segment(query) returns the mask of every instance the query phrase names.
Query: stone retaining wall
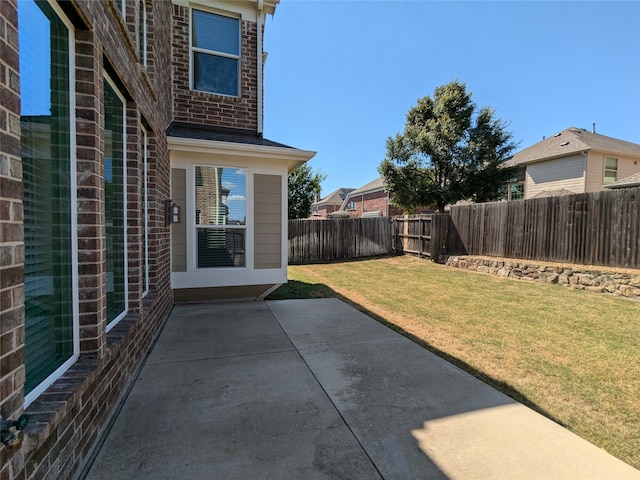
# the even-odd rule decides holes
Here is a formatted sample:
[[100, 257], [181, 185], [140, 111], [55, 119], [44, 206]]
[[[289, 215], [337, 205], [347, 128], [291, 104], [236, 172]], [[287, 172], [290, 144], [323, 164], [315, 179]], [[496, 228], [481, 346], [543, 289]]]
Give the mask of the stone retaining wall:
[[610, 294], [640, 300], [640, 270], [625, 270], [585, 265], [567, 265], [511, 259], [499, 259], [486, 257], [468, 256], [448, 256], [445, 261], [446, 265], [494, 275], [501, 277], [516, 278], [550, 284], [555, 284], [577, 289]]

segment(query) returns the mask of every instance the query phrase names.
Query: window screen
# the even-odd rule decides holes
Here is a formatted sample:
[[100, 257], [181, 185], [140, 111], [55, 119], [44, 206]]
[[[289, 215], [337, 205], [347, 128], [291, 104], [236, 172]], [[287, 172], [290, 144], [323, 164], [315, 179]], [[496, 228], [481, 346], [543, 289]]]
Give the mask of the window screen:
[[246, 223], [246, 169], [208, 166], [195, 166], [195, 192], [197, 243], [197, 268], [220, 267], [245, 267]]
[[29, 393], [74, 355], [74, 310], [73, 305], [74, 277], [72, 233], [73, 229], [72, 180], [75, 175], [71, 167], [71, 129], [69, 86], [69, 31], [50, 6], [44, 3], [38, 5], [32, 1], [21, 1], [18, 8], [20, 29], [21, 147], [24, 189], [25, 297], [25, 393]]

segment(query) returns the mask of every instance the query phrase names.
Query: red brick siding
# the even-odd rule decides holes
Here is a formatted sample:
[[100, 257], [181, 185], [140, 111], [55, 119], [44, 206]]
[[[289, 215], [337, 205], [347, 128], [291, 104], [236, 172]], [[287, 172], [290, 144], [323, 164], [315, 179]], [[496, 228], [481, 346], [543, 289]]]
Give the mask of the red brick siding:
[[241, 75], [240, 98], [232, 97], [191, 90], [189, 79], [190, 60], [189, 41], [190, 20], [188, 7], [174, 6], [173, 41], [174, 57], [173, 76], [174, 98], [174, 120], [212, 126], [250, 130], [256, 132], [258, 128], [258, 86], [257, 63], [257, 26], [255, 22], [241, 21], [242, 40], [241, 45]]
[[[0, 1], [0, 208], [0, 415], [4, 418], [14, 418], [22, 412], [24, 375], [24, 271], [23, 267], [24, 257], [23, 235], [22, 168], [20, 157], [20, 124], [19, 67], [16, 0]], [[0, 445], [0, 478], [5, 479], [21, 468], [24, 457], [20, 451], [8, 449]]]
[[[148, 1], [148, 66], [139, 65], [138, 30], [138, 1], [127, 1], [126, 22], [113, 0], [77, 0], [62, 4], [76, 23], [75, 36], [77, 202], [79, 283], [80, 359], [26, 410], [32, 417], [20, 446], [10, 448], [0, 445], [0, 479], [73, 478], [77, 475], [116, 403], [152, 345], [172, 305], [169, 264], [169, 229], [164, 225], [163, 200], [169, 198], [169, 156], [164, 132], [171, 119], [171, 63], [171, 3]], [[20, 114], [17, 10], [19, 3], [14, 0], [2, 0], [0, 4], [0, 253], [1, 264], [0, 297], [0, 414], [6, 418], [14, 418], [21, 413], [24, 397], [24, 259], [19, 119]], [[107, 66], [127, 99], [127, 174], [129, 313], [116, 327], [106, 334], [104, 182], [103, 80]], [[148, 177], [150, 293], [141, 300], [143, 267], [142, 250], [143, 226], [140, 216], [142, 205], [141, 179], [143, 168], [140, 150], [140, 125], [144, 120], [149, 134]]]
[[389, 216], [391, 217], [404, 214], [402, 210], [390, 204], [388, 198], [386, 191], [377, 191], [369, 193], [358, 194], [350, 198], [348, 202], [355, 202], [355, 210], [346, 210], [350, 217], [354, 218], [358, 218], [362, 217], [364, 213], [376, 211], [380, 211], [382, 216]]

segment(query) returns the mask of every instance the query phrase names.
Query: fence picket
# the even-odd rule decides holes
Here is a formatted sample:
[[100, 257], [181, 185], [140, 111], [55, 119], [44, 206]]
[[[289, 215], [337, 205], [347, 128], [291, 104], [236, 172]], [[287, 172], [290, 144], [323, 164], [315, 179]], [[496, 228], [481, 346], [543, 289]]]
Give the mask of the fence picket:
[[640, 228], [640, 188], [627, 189], [516, 201], [451, 207], [452, 232], [457, 232], [461, 246], [455, 249], [456, 253], [495, 256], [630, 268], [640, 268], [640, 240], [638, 235]]

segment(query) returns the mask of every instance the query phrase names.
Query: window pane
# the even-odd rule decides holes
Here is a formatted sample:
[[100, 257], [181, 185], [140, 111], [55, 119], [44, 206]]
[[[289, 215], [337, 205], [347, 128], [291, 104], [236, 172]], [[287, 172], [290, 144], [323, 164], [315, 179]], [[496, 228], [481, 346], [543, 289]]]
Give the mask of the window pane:
[[21, 122], [21, 148], [24, 190], [25, 294], [25, 394], [30, 392], [73, 355], [73, 300], [72, 229], [71, 180], [74, 174], [71, 170], [69, 86], [69, 31], [48, 5], [37, 6], [34, 1], [21, 1], [18, 8], [20, 31], [20, 84], [22, 101]]
[[105, 111], [105, 157], [104, 172], [106, 237], [107, 311], [107, 324], [111, 322], [124, 312], [126, 304], [125, 213], [124, 192], [124, 150], [123, 121], [124, 105], [110, 85], [105, 81], [104, 105]]
[[607, 157], [605, 159], [605, 169], [610, 170], [617, 170], [617, 166], [618, 162], [617, 158], [613, 158]]
[[232, 55], [239, 55], [239, 20], [234, 18], [227, 17], [197, 10], [193, 10], [192, 46], [196, 47]]
[[[197, 268], [230, 266], [234, 267], [245, 266], [245, 237], [246, 211], [246, 169], [205, 166], [196, 166], [195, 171], [195, 185], [196, 225], [202, 225], [197, 230]], [[203, 226], [218, 226], [212, 228]]]
[[238, 96], [238, 60], [234, 59], [196, 52], [193, 52], [193, 69], [194, 89], [196, 90], [227, 95]]
[[146, 0], [140, 0], [139, 5], [139, 47], [140, 61], [143, 65], [147, 66], [147, 56], [146, 51], [147, 43], [146, 39], [147, 29], [147, 21], [146, 4]]
[[197, 232], [198, 251], [197, 252], [197, 268], [218, 267], [241, 267], [245, 266], [245, 255], [244, 251], [245, 241], [245, 228], [200, 228]]
[[208, 225], [246, 225], [246, 171], [242, 169], [200, 166], [196, 168], [196, 209], [198, 213], [195, 224]]
[[524, 185], [522, 184], [514, 184], [516, 185], [511, 185], [511, 200], [518, 200], [523, 199], [524, 195]]
[[149, 268], [148, 245], [148, 185], [147, 181], [148, 167], [148, 139], [147, 132], [141, 128], [141, 150], [143, 165], [141, 183], [140, 187], [142, 194], [141, 222], [142, 228], [142, 251], [143, 255], [142, 270], [142, 274], [143, 296], [147, 294], [149, 289]]

